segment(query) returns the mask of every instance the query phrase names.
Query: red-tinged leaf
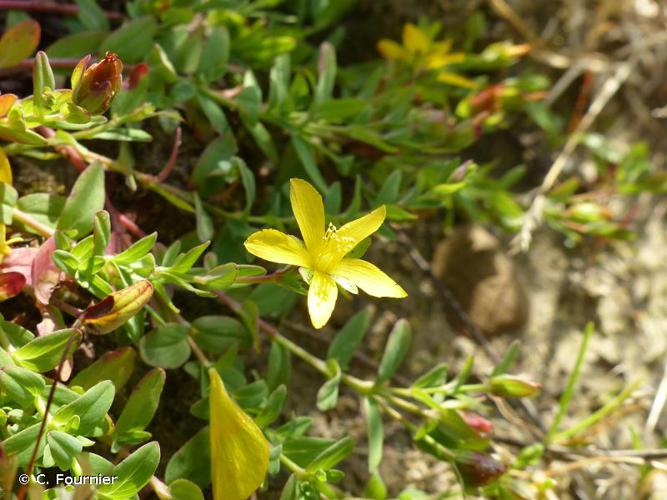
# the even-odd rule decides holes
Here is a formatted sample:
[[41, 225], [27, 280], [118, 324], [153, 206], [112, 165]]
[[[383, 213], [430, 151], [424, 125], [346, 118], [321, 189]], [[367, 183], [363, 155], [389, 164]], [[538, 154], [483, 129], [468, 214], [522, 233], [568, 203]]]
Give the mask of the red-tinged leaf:
[[17, 65], [24, 59], [31, 56], [37, 48], [40, 39], [41, 31], [40, 25], [35, 21], [31, 19], [27, 19], [6, 31], [0, 38], [0, 69], [5, 68], [9, 68]]
[[56, 266], [52, 258], [53, 254], [56, 249], [55, 237], [49, 237], [40, 247], [33, 261], [31, 270], [32, 280], [35, 296], [40, 303], [44, 304], [48, 304], [54, 289], [60, 280], [61, 272]]
[[21, 274], [17, 272], [5, 272], [0, 274], [0, 302], [18, 295], [24, 287], [26, 283], [26, 278]]
[[0, 96], [0, 118], [4, 117], [9, 111], [17, 100], [17, 96], [14, 94], [5, 94]]

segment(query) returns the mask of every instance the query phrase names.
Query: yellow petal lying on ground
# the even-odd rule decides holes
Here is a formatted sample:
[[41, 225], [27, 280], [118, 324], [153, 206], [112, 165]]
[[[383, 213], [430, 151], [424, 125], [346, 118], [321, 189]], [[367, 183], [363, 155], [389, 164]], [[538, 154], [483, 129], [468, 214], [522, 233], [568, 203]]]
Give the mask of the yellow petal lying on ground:
[[10, 164], [8, 159], [2, 148], [0, 148], [0, 182], [12, 185], [12, 173]]
[[332, 274], [343, 278], [349, 281], [370, 295], [377, 297], [383, 297], [402, 298], [408, 295], [395, 281], [374, 265], [366, 261], [359, 259], [353, 259], [345, 258], [333, 269]]
[[214, 500], [246, 500], [261, 484], [268, 469], [269, 457], [269, 444], [262, 432], [252, 419], [230, 398], [219, 375], [212, 367], [209, 371], [210, 383], [210, 428], [211, 474]]
[[290, 179], [290, 198], [291, 206], [307, 248], [310, 252], [314, 252], [322, 242], [324, 235], [324, 225], [325, 225], [323, 201], [321, 196], [313, 186], [306, 181], [296, 178]]
[[249, 253], [271, 262], [306, 267], [310, 267], [310, 258], [302, 242], [296, 238], [273, 229], [265, 229], [252, 234], [244, 243], [245, 247]]
[[312, 324], [317, 329], [322, 328], [328, 321], [334, 309], [337, 298], [338, 289], [333, 278], [327, 274], [315, 270], [310, 284], [308, 296], [308, 309]]

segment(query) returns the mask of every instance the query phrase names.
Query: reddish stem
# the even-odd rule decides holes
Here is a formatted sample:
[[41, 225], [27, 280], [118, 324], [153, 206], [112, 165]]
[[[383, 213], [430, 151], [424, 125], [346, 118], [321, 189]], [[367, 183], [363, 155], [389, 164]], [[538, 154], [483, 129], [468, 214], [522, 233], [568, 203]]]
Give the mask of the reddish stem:
[[171, 173], [176, 162], [178, 157], [179, 148], [181, 144], [182, 132], [181, 128], [177, 127], [175, 134], [174, 142], [170, 156], [166, 164], [162, 170], [155, 178], [159, 182], [164, 182], [168, 178]]
[[291, 267], [286, 267], [275, 272], [268, 274], [256, 276], [242, 276], [237, 278], [235, 282], [242, 283], [260, 283], [271, 282], [276, 281], [291, 270]]
[[[25, 0], [0, 0], [0, 10], [20, 10], [38, 12], [53, 13], [71, 16], [77, 16], [79, 12], [78, 6], [71, 4], [61, 4], [53, 2], [49, 2]], [[105, 16], [111, 20], [120, 21], [124, 19], [124, 15], [118, 12], [104, 11]]]

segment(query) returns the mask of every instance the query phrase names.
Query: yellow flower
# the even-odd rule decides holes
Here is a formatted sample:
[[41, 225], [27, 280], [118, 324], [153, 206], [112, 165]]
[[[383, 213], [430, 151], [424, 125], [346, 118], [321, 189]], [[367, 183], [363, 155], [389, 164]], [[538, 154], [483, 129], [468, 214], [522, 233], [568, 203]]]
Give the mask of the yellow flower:
[[382, 56], [389, 60], [401, 61], [414, 67], [418, 70], [429, 70], [435, 72], [437, 80], [443, 83], [464, 88], [473, 88], [477, 86], [476, 82], [458, 74], [445, 70], [449, 66], [465, 61], [465, 54], [460, 52], [451, 52], [452, 40], [436, 42], [424, 31], [415, 25], [409, 23], [404, 26], [402, 37], [402, 46], [393, 40], [383, 39], [378, 42], [378, 49]]
[[386, 216], [386, 208], [382, 206], [362, 217], [346, 224], [338, 229], [331, 224], [325, 232], [325, 218], [322, 198], [312, 185], [302, 179], [290, 179], [290, 202], [304, 242], [292, 236], [273, 229], [265, 229], [252, 234], [245, 242], [246, 249], [251, 253], [268, 261], [298, 266], [301, 275], [309, 286], [308, 299], [308, 309], [313, 326], [318, 329], [324, 326], [332, 314], [338, 295], [337, 285], [352, 293], [358, 293], [358, 288], [373, 296], [401, 298], [407, 296], [406, 292], [388, 276], [374, 265], [361, 259], [346, 257], [358, 244], [380, 228]]

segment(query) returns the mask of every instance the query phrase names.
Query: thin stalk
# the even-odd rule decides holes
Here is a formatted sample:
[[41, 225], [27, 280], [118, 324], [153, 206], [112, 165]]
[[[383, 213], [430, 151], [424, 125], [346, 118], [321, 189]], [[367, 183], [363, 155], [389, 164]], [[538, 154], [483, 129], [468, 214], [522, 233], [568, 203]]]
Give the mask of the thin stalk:
[[13, 220], [15, 220], [32, 229], [41, 235], [48, 238], [55, 234], [55, 230], [33, 218], [33, 217], [17, 208], [13, 208], [12, 212], [12, 216]]
[[637, 381], [628, 386], [620, 393], [601, 408], [576, 424], [569, 428], [557, 434], [553, 437], [552, 441], [562, 441], [570, 438], [589, 428], [597, 423], [615, 410], [638, 388], [641, 382]]
[[[57, 385], [61, 380], [61, 374], [63, 366], [67, 358], [68, 352], [72, 344], [76, 332], [82, 330], [82, 315], [75, 322], [56, 369], [55, 374], [44, 409], [44, 415], [42, 419], [34, 447], [26, 468], [26, 475], [30, 477], [34, 467], [41, 440], [45, 430], [49, 415], [49, 411], [54, 398]], [[28, 490], [28, 484], [24, 484], [20, 488], [17, 495], [17, 500], [24, 500]]]
[[550, 426], [545, 439], [545, 443], [549, 444], [558, 431], [562, 419], [566, 414], [569, 408], [574, 391], [579, 379], [581, 370], [588, 347], [589, 342], [594, 330], [591, 322], [584, 328], [583, 336], [574, 367], [568, 378], [567, 384], [559, 403], [558, 410]]

